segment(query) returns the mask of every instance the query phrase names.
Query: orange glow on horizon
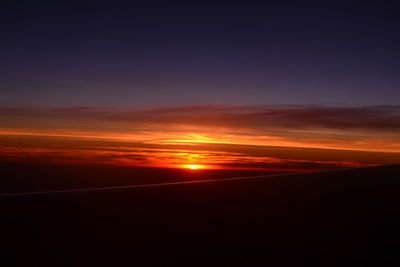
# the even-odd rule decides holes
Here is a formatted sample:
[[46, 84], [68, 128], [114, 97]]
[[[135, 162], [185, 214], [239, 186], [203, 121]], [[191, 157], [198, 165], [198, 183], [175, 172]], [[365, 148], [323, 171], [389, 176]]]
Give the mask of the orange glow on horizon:
[[252, 148], [240, 151], [222, 149], [196, 150], [168, 147], [135, 147], [106, 142], [100, 143], [76, 143], [76, 139], [68, 142], [64, 139], [53, 139], [45, 142], [29, 139], [17, 139], [14, 145], [12, 141], [7, 145], [0, 145], [0, 155], [9, 161], [43, 163], [100, 164], [108, 164], [124, 166], [150, 167], [183, 169], [192, 171], [205, 170], [262, 170], [286, 172], [293, 171], [303, 171], [318, 170], [337, 167], [337, 168], [356, 167], [380, 164], [397, 163], [399, 158], [395, 155], [355, 153], [352, 157], [349, 151], [325, 151], [303, 150], [276, 150], [267, 148], [263, 151]]
[[[220, 135], [214, 132], [208, 133], [201, 132], [198, 134], [175, 131], [165, 132], [153, 132], [146, 134], [140, 131], [133, 134], [112, 133], [104, 131], [95, 132], [91, 131], [65, 130], [36, 130], [0, 129], [0, 156], [9, 161], [22, 161], [44, 163], [57, 163], [108, 164], [126, 166], [173, 168], [190, 171], [205, 170], [249, 170], [298, 171], [367, 166], [377, 164], [393, 164], [398, 163], [400, 154], [385, 154], [383, 148], [392, 148], [387, 150], [393, 153], [399, 151], [400, 147], [398, 143], [388, 144], [378, 140], [374, 144], [368, 143], [370, 148], [367, 153], [362, 152], [367, 143], [364, 139], [356, 142], [346, 141], [346, 148], [354, 145], [353, 151], [337, 149], [343, 147], [331, 140], [325, 140], [326, 146], [317, 147], [319, 143], [323, 143], [323, 138], [312, 138], [315, 142], [306, 148], [302, 147], [312, 140], [304, 139], [290, 145], [284, 145], [279, 138], [274, 139], [268, 136]], [[373, 147], [379, 145], [380, 154], [372, 153]], [[315, 147], [328, 149], [324, 151], [310, 149]], [[332, 141], [329, 146], [337, 146], [336, 149], [329, 148], [328, 141]]]
[[[166, 145], [193, 146], [221, 144], [228, 145], [274, 146], [287, 147], [310, 148], [359, 151], [400, 153], [400, 144], [395, 142], [391, 142], [379, 140], [362, 140], [352, 141], [347, 140], [343, 141], [326, 138], [313, 138], [309, 139], [305, 138], [287, 138], [274, 136], [241, 135], [226, 135], [223, 132], [215, 131], [208, 133], [204, 133], [204, 129], [198, 133], [183, 133], [178, 131], [162, 132], [157, 131], [132, 133], [85, 130], [61, 129], [28, 129], [4, 128], [0, 130], [0, 136], [29, 137], [39, 137], [62, 138], [79, 140], [90, 140], [124, 142], [138, 142], [151, 145]], [[330, 130], [319, 134], [329, 134]], [[304, 130], [299, 132], [304, 134]]]

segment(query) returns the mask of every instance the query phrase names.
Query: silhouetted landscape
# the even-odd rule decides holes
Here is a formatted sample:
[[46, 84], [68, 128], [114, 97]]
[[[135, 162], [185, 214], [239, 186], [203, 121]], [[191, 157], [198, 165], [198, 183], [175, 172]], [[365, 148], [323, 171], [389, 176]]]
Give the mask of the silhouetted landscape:
[[[116, 189], [88, 192], [71, 192], [48, 194], [13, 196], [2, 196], [0, 201], [2, 214], [2, 252], [7, 256], [1, 261], [9, 260], [11, 266], [25, 263], [32, 266], [37, 264], [59, 266], [97, 266], [102, 265], [117, 266], [162, 266], [166, 265], [205, 266], [295, 266], [302, 264], [313, 266], [394, 266], [398, 262], [398, 248], [400, 217], [400, 165], [383, 166], [302, 174], [281, 175], [243, 180], [232, 180], [187, 184], [164, 185], [146, 188]], [[101, 167], [96, 175], [102, 178]]]

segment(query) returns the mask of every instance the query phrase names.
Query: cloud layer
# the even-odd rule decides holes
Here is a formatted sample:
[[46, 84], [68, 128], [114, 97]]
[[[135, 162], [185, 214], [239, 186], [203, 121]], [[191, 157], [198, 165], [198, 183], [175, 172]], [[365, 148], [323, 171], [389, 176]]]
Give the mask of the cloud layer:
[[24, 129], [28, 131], [46, 131], [50, 134], [60, 132], [78, 132], [101, 136], [129, 137], [139, 141], [158, 142], [173, 142], [192, 141], [221, 143], [298, 146], [400, 152], [400, 106], [333, 107], [312, 105], [304, 106], [295, 105], [281, 106], [241, 106], [219, 105], [170, 107], [141, 110], [136, 109], [128, 110], [122, 110], [110, 108], [88, 107], [74, 107], [50, 109], [36, 108], [0, 108], [1, 127], [4, 132], [11, 129]]
[[78, 107], [47, 109], [21, 108], [0, 108], [0, 116], [12, 116], [25, 117], [38, 116], [54, 118], [75, 117], [110, 120], [115, 119], [128, 122], [171, 122], [185, 124], [191, 124], [198, 123], [204, 125], [212, 125], [222, 122], [227, 125], [232, 126], [277, 127], [305, 127], [337, 129], [350, 129], [383, 130], [396, 131], [400, 129], [400, 106], [374, 106], [352, 107], [297, 106], [235, 106], [213, 105], [204, 105], [200, 106], [189, 106], [126, 111], [108, 108], [86, 107]]

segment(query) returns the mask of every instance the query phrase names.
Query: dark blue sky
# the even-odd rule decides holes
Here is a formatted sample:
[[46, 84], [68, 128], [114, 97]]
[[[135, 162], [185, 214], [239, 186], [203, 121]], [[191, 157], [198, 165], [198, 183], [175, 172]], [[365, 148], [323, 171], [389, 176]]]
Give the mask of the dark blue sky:
[[207, 3], [201, 1], [185, 1], [179, 4], [168, 1], [68, 1], [7, 1], [1, 6], [0, 27], [2, 35], [0, 46], [0, 106], [97, 106], [140, 107], [203, 104], [322, 104], [369, 105], [400, 104], [400, 27], [399, 8], [394, 1], [348, 1], [255, 1]]

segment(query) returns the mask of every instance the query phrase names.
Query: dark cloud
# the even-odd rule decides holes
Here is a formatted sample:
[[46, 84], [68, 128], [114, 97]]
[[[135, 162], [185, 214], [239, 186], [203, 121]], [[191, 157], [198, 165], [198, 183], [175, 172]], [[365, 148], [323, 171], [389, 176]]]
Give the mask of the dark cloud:
[[289, 157], [284, 158], [252, 156], [248, 154], [227, 152], [199, 151], [194, 150], [190, 152], [183, 150], [155, 149], [154, 150], [137, 148], [127, 149], [94, 147], [92, 150], [84, 149], [80, 149], [50, 148], [36, 144], [36, 147], [5, 146], [1, 146], [0, 160], [15, 161], [25, 161], [47, 163], [52, 162], [77, 163], [118, 164], [133, 165], [174, 166], [178, 166], [186, 164], [204, 164], [211, 167], [223, 168], [277, 170], [294, 171], [317, 170], [363, 166], [371, 164], [354, 161], [332, 160], [317, 160], [296, 159]]
[[128, 123], [145, 123], [178, 124], [208, 126], [223, 126], [237, 128], [242, 127], [257, 130], [257, 129], [290, 128], [295, 129], [302, 128], [353, 129], [387, 131], [400, 131], [400, 105], [382, 106], [342, 107], [312, 106], [240, 106], [218, 105], [201, 105], [199, 106], [191, 106], [173, 107], [144, 110], [125, 110], [109, 109], [98, 107], [75, 107], [52, 109], [0, 108], [0, 116], [30, 117], [35, 116], [49, 118], [63, 118], [88, 119], [103, 121], [118, 121]]

